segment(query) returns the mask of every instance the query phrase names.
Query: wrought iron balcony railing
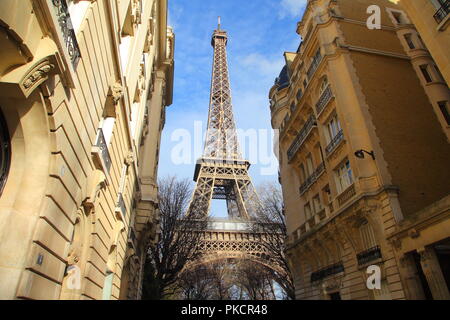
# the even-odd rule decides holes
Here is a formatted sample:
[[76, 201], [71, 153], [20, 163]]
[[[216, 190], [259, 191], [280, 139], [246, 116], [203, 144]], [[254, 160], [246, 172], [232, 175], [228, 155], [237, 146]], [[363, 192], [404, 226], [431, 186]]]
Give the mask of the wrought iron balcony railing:
[[304, 142], [309, 135], [309, 134], [316, 125], [316, 119], [314, 115], [311, 115], [308, 119], [305, 124], [302, 128], [297, 135], [290, 148], [289, 148], [287, 153], [289, 162], [293, 158]]
[[316, 104], [316, 108], [317, 116], [319, 116], [325, 107], [331, 99], [333, 96], [333, 94], [329, 85], [328, 85], [326, 89], [324, 91]]
[[66, 0], [52, 0], [52, 3], [55, 9], [55, 11], [65, 44], [68, 53], [73, 66], [75, 68], [81, 56], [75, 33], [70, 16]]
[[434, 14], [434, 18], [438, 24], [442, 22], [450, 12], [450, 0], [442, 0], [444, 1], [440, 1], [441, 5], [441, 8]]
[[341, 129], [338, 133], [332, 140], [328, 145], [325, 150], [327, 155], [331, 154], [337, 147], [340, 144], [344, 137], [343, 134], [343, 130]]
[[355, 185], [353, 184], [350, 186], [345, 190], [338, 196], [338, 201], [340, 206], [342, 205], [355, 195], [356, 193]]
[[98, 131], [96, 145], [99, 149], [101, 154], [101, 157], [103, 161], [104, 167], [103, 169], [109, 173], [111, 166], [111, 160], [108, 148], [103, 132], [104, 131], [100, 128]]
[[369, 263], [378, 259], [381, 259], [382, 257], [381, 251], [379, 246], [376, 246], [357, 254], [357, 258], [358, 264], [359, 266], [368, 264]]
[[306, 180], [300, 187], [299, 192], [300, 190], [300, 195], [302, 195], [314, 184], [324, 171], [325, 169], [324, 163], [322, 162], [315, 170]]
[[340, 273], [344, 271], [344, 266], [342, 262], [341, 262], [334, 264], [321, 269], [311, 274], [311, 282], [314, 282], [322, 280], [332, 275], [334, 275]]
[[125, 203], [123, 198], [123, 194], [121, 193], [119, 193], [118, 199], [116, 207], [116, 211], [120, 211], [122, 215], [123, 218], [127, 217], [126, 216], [126, 210]]
[[312, 77], [320, 64], [321, 60], [322, 60], [322, 56], [319, 50], [314, 57], [309, 68], [307, 72], [308, 80], [311, 80]]

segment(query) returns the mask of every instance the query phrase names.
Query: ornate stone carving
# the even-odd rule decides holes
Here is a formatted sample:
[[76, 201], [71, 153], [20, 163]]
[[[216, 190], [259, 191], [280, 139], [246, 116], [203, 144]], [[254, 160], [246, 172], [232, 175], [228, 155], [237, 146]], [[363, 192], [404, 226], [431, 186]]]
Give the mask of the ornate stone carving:
[[120, 100], [123, 94], [123, 88], [119, 81], [114, 84], [110, 87], [112, 99], [113, 99], [113, 103], [116, 105]]
[[141, 4], [142, 4], [140, 0], [132, 0], [132, 20], [134, 24], [140, 24], [141, 22], [141, 17], [142, 11]]
[[414, 229], [410, 229], [408, 232], [408, 236], [412, 238], [413, 239], [415, 239], [419, 237], [420, 236], [420, 232], [413, 228]]
[[132, 151], [129, 151], [125, 159], [125, 163], [127, 166], [131, 166], [133, 164], [134, 160], [134, 156]]
[[46, 80], [50, 71], [56, 67], [47, 60], [41, 63], [30, 71], [24, 79], [26, 79], [22, 82], [22, 86], [26, 89], [29, 89], [34, 86], [39, 84]]

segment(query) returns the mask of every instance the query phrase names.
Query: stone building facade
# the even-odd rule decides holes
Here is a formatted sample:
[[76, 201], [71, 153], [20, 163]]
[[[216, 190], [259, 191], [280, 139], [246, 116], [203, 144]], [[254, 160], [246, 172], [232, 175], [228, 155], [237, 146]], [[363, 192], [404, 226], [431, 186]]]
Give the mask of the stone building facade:
[[0, 5], [0, 102], [1, 149], [0, 239], [0, 299], [140, 299], [144, 254], [149, 245], [157, 238], [158, 213], [157, 186], [156, 182], [161, 131], [164, 127], [165, 109], [172, 102], [174, 34], [167, 25], [167, 0], [122, 0], [118, 1], [86, 0], [1, 0]]
[[[269, 93], [273, 128], [279, 130], [280, 181], [282, 185], [288, 231], [286, 250], [293, 275], [297, 299], [448, 299], [450, 283], [450, 207], [449, 132], [441, 111], [436, 105], [438, 101], [449, 101], [449, 90], [434, 61], [404, 9], [392, 0], [310, 0], [296, 31], [303, 39], [297, 51], [284, 53], [286, 64]], [[368, 8], [373, 5], [380, 9], [381, 29], [367, 28]], [[376, 269], [380, 270], [380, 289], [370, 289], [366, 282]]]
[[412, 23], [420, 34], [429, 51], [440, 70], [447, 83], [450, 83], [450, 55], [447, 53], [450, 52], [450, 2], [447, 0], [399, 0], [401, 6], [406, 12]]

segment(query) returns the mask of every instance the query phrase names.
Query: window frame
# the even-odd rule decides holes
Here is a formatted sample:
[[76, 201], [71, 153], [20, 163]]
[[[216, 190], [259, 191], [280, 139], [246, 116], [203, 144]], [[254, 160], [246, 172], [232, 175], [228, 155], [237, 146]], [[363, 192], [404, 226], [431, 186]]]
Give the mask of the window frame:
[[343, 192], [353, 184], [354, 184], [354, 180], [353, 171], [351, 167], [350, 160], [346, 159], [334, 170], [335, 174], [335, 176], [336, 186], [339, 194]]

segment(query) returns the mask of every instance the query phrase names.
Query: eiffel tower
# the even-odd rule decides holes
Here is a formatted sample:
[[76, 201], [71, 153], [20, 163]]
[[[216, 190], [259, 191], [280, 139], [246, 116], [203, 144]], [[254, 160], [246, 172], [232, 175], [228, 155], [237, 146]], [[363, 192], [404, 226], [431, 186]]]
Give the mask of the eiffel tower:
[[[195, 260], [188, 263], [187, 269], [196, 265], [201, 265], [220, 260], [226, 260], [230, 262], [237, 259], [247, 259], [261, 264], [283, 275], [284, 271], [274, 260], [264, 243], [269, 235], [260, 229], [257, 217], [262, 207], [248, 172], [251, 162], [242, 158], [239, 147], [231, 100], [231, 94], [226, 51], [228, 37], [226, 31], [220, 29], [220, 16], [218, 27], [213, 33], [211, 43], [214, 49], [214, 55], [207, 131], [203, 155], [197, 162], [194, 174], [196, 185], [187, 213], [195, 218], [208, 218], [209, 223], [207, 229], [203, 231], [198, 247], [200, 254]], [[212, 199], [226, 200], [228, 216], [226, 220], [208, 217]]]
[[260, 203], [248, 172], [250, 162], [243, 159], [239, 150], [238, 140], [232, 107], [231, 94], [227, 60], [226, 48], [228, 37], [226, 31], [220, 29], [220, 16], [218, 27], [213, 33], [211, 43], [214, 49], [214, 54], [209, 111], [206, 138], [203, 155], [197, 162], [194, 175], [196, 187], [187, 213], [200, 217], [207, 217], [209, 213], [212, 199], [226, 200], [228, 217], [232, 220], [248, 221], [257, 214]]

